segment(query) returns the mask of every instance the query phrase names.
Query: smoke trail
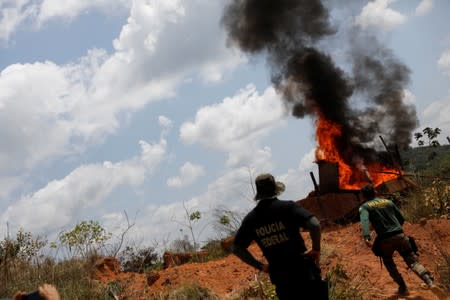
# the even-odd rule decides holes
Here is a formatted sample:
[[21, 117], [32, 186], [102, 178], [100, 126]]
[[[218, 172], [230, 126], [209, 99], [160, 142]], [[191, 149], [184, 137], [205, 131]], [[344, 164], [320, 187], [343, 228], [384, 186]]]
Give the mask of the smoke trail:
[[[354, 33], [352, 42], [345, 45], [351, 49], [349, 56], [353, 65], [353, 74], [349, 75], [337, 66], [329, 55], [319, 49], [316, 45], [338, 31], [330, 23], [329, 12], [320, 0], [233, 0], [226, 8], [221, 22], [229, 33], [229, 45], [236, 46], [250, 54], [265, 53], [270, 67], [272, 81], [276, 89], [281, 93], [286, 104], [294, 116], [302, 118], [308, 115], [316, 118], [318, 115], [341, 126], [342, 134], [335, 143], [344, 159], [351, 165], [352, 157], [356, 154], [367, 159], [376, 152], [367, 148], [367, 143], [375, 140], [381, 133], [389, 143], [396, 143], [400, 148], [410, 145], [412, 132], [418, 123], [414, 107], [405, 105], [403, 101], [403, 89], [409, 81], [409, 69], [395, 58], [393, 54], [374, 39], [368, 41], [361, 38], [362, 34]], [[350, 98], [361, 101], [355, 108], [350, 106]]]

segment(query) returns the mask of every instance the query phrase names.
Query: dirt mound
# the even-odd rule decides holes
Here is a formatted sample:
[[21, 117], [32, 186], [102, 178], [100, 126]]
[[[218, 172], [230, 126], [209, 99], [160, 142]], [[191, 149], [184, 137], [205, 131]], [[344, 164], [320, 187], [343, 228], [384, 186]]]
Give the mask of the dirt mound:
[[[164, 291], [174, 289], [183, 285], [195, 283], [208, 288], [222, 299], [232, 299], [255, 282], [255, 277], [258, 271], [246, 265], [232, 254], [224, 258], [202, 263], [191, 263], [169, 268], [159, 271], [156, 280], [148, 281], [148, 275], [142, 274], [110, 271], [106, 277], [106, 271], [96, 278], [104, 282], [115, 281], [121, 282], [125, 289], [121, 299], [150, 299], [151, 295], [157, 295]], [[359, 224], [324, 228], [322, 236], [322, 251], [321, 266], [324, 275], [340, 264], [355, 286], [360, 286], [364, 291], [365, 299], [399, 299], [395, 295], [397, 287], [388, 274], [385, 268], [380, 265], [380, 261], [375, 257], [362, 241]], [[442, 253], [450, 254], [450, 220], [443, 219], [429, 221], [424, 224], [405, 224], [404, 228], [406, 234], [414, 236], [419, 246], [419, 257], [422, 264], [432, 271], [436, 281], [440, 280], [437, 270], [444, 262]], [[409, 270], [399, 256], [395, 256], [398, 267], [409, 287], [410, 295], [401, 299], [430, 300], [446, 298], [450, 300], [450, 295], [437, 297], [436, 293], [426, 289], [421, 285], [421, 281], [413, 272]], [[252, 245], [249, 250], [261, 259], [261, 253], [256, 245]], [[310, 241], [307, 234], [303, 233], [306, 241]]]

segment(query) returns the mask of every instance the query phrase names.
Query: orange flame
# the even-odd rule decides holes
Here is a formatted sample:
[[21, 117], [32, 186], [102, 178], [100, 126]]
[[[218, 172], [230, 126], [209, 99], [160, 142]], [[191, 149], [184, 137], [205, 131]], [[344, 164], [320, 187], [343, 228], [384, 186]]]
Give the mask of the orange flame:
[[384, 166], [378, 162], [365, 165], [361, 163], [359, 166], [351, 166], [345, 162], [339, 153], [334, 141], [342, 135], [341, 126], [335, 123], [329, 121], [319, 115], [320, 116], [316, 122], [316, 139], [318, 144], [315, 155], [317, 161], [325, 161], [338, 164], [339, 168], [339, 188], [347, 190], [356, 190], [367, 184], [372, 180], [372, 183], [376, 186], [382, 183], [399, 177], [398, 170]]

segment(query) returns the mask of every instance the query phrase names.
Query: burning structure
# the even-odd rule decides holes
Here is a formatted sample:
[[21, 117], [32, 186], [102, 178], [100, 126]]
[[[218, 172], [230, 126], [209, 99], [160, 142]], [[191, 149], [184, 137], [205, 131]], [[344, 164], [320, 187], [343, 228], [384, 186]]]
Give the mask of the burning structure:
[[[358, 209], [363, 201], [360, 197], [359, 191], [360, 185], [345, 185], [342, 187], [340, 182], [347, 176], [339, 173], [339, 164], [325, 161], [317, 162], [319, 169], [319, 176], [320, 184], [317, 184], [316, 180], [312, 172], [310, 173], [314, 186], [314, 190], [306, 198], [296, 201], [301, 205], [315, 214], [321, 221], [333, 223], [346, 223], [354, 221], [358, 218]], [[381, 194], [390, 194], [415, 187], [415, 182], [407, 177], [400, 174], [401, 173], [388, 172], [380, 174], [386, 175], [385, 177], [381, 176], [375, 176], [380, 180], [378, 184], [375, 184], [376, 190]], [[359, 183], [363, 185], [371, 182], [370, 177]], [[362, 174], [368, 171], [363, 169]]]
[[[379, 43], [377, 39], [355, 25], [351, 17], [338, 24], [335, 17], [331, 23], [330, 13], [332, 2], [317, 0], [230, 0], [221, 21], [228, 33], [228, 43], [249, 54], [266, 54], [274, 88], [282, 95], [283, 103], [296, 118], [312, 117], [316, 130], [316, 160], [319, 166], [320, 191], [316, 191], [322, 199], [321, 210], [323, 217], [332, 218], [348, 214], [348, 207], [335, 206], [335, 202], [355, 202], [355, 191], [371, 181], [379, 190], [400, 177], [396, 166], [383, 155], [382, 148], [374, 142], [377, 136], [384, 136], [388, 143], [403, 148], [411, 144], [412, 132], [418, 125], [415, 108], [405, 100], [404, 88], [409, 81], [410, 70], [395, 57], [391, 51]], [[333, 47], [337, 46], [340, 57], [345, 57], [346, 70], [337, 66], [333, 58]]]

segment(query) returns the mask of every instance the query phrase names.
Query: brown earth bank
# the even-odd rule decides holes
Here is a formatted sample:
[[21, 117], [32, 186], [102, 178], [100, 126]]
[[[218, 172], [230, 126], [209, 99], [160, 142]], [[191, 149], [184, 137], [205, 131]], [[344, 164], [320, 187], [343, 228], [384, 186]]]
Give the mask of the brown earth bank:
[[[152, 299], [166, 291], [172, 290], [185, 285], [197, 284], [209, 289], [221, 299], [239, 299], [239, 295], [247, 288], [254, 285], [259, 272], [241, 261], [232, 254], [226, 257], [202, 263], [189, 263], [161, 270], [151, 276], [144, 274], [121, 272], [117, 262], [103, 264], [95, 271], [94, 278], [102, 282], [118, 282], [125, 288], [119, 299]], [[323, 276], [338, 266], [343, 268], [349, 279], [352, 286], [358, 287], [363, 293], [365, 299], [400, 299], [421, 300], [450, 299], [450, 294], [428, 290], [423, 285], [421, 280], [410, 270], [406, 266], [398, 254], [394, 257], [398, 267], [408, 285], [410, 295], [400, 298], [396, 296], [397, 287], [381, 264], [379, 260], [364, 243], [361, 237], [360, 223], [348, 225], [336, 225], [324, 227], [322, 235], [322, 250], [321, 265]], [[450, 219], [437, 219], [415, 224], [406, 223], [404, 227], [406, 235], [413, 235], [419, 246], [419, 261], [432, 272], [436, 282], [444, 280], [439, 274], [438, 269], [447, 266], [450, 262], [445, 262], [443, 254], [450, 255]], [[251, 245], [250, 250], [255, 256], [261, 258], [261, 253], [256, 245]], [[307, 233], [302, 233], [306, 241], [310, 241]], [[450, 286], [449, 279], [447, 275], [445, 286]]]

